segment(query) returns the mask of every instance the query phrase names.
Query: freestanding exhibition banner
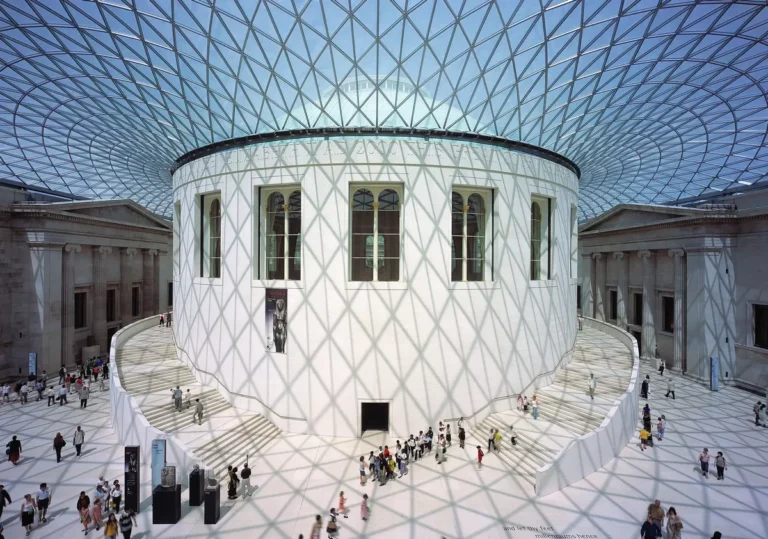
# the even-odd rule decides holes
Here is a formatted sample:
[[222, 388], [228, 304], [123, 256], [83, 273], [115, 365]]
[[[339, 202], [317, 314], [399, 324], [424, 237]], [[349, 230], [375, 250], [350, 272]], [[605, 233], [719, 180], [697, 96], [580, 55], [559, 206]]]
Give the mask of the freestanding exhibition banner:
[[36, 375], [37, 373], [37, 353], [29, 353], [28, 358], [29, 373], [28, 374], [32, 375]]
[[140, 504], [140, 446], [125, 446], [125, 477], [124, 481], [125, 487], [125, 498], [124, 503], [126, 509], [131, 509], [137, 513], [139, 512]]
[[265, 327], [267, 340], [266, 347], [266, 351], [284, 354], [287, 342], [287, 289], [266, 289], [265, 296]]
[[712, 356], [710, 359], [710, 387], [711, 391], [718, 391], [719, 373], [719, 356]]
[[163, 439], [152, 440], [151, 451], [152, 489], [162, 484], [162, 471], [166, 464], [166, 441]]

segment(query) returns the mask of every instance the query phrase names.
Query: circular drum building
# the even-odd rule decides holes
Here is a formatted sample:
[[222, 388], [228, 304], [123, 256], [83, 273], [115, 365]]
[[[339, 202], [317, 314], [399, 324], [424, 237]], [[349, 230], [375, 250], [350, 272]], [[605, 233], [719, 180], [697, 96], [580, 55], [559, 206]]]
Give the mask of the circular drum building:
[[182, 359], [195, 369], [201, 381], [215, 385], [238, 406], [260, 411], [285, 430], [335, 436], [356, 436], [365, 430], [388, 430], [400, 438], [438, 424], [439, 420], [463, 416], [481, 419], [504, 397], [514, 397], [570, 353], [576, 333], [576, 209], [579, 171], [571, 162], [551, 152], [503, 139], [453, 131], [381, 127], [373, 129], [323, 128], [259, 135], [206, 147], [180, 158], [174, 176], [174, 331]]

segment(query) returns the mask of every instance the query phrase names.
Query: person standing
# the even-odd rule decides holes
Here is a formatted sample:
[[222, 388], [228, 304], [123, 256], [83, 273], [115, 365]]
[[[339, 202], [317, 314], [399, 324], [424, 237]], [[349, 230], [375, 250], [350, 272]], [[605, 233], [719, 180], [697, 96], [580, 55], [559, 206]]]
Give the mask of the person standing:
[[66, 386], [62, 385], [59, 389], [58, 401], [59, 401], [60, 406], [62, 406], [68, 402], [67, 400], [68, 390]]
[[91, 521], [90, 510], [90, 500], [84, 491], [81, 491], [76, 506], [77, 510], [79, 514], [81, 524], [83, 525], [84, 534], [87, 534], [88, 528]]
[[98, 531], [101, 527], [103, 516], [103, 503], [101, 499], [97, 497], [93, 502], [93, 506], [92, 513], [93, 517], [94, 529]]
[[497, 453], [500, 453], [502, 438], [502, 436], [498, 428], [495, 430], [494, 439], [494, 443], [495, 449]]
[[12, 500], [9, 494], [5, 489], [4, 485], [0, 484], [0, 517], [1, 519], [4, 507], [11, 504]]
[[110, 493], [110, 496], [112, 507], [115, 513], [120, 512], [120, 506], [122, 495], [122, 491], [119, 483], [116, 479]]
[[2, 388], [2, 401], [3, 403], [7, 402], [10, 403], [10, 385], [7, 383], [5, 383]]
[[242, 480], [243, 494], [243, 500], [248, 496], [252, 496], [250, 480], [251, 474], [251, 469], [249, 468], [247, 463], [245, 463], [242, 470], [240, 475]]
[[66, 375], [66, 370], [63, 365], [59, 370], [58, 374], [59, 376], [57, 385], [61, 385], [64, 383], [64, 379]]
[[6, 445], [7, 449], [8, 459], [10, 461], [16, 466], [20, 458], [22, 450], [21, 442], [17, 438], [17, 436], [13, 436], [11, 441]]
[[30, 494], [26, 494], [21, 504], [21, 525], [25, 528], [27, 537], [30, 535], [34, 521], [36, 506], [35, 502]]
[[133, 510], [129, 509], [125, 509], [119, 520], [120, 529], [124, 539], [131, 539], [132, 527], [138, 525]]
[[365, 486], [367, 473], [366, 468], [365, 457], [361, 456], [359, 460], [360, 487], [361, 486]]
[[724, 480], [724, 472], [727, 468], [727, 464], [723, 454], [721, 451], [718, 451], [715, 461], [717, 470], [717, 480]]
[[466, 436], [465, 431], [463, 428], [459, 428], [459, 435], [458, 433], [459, 438], [460, 448], [464, 449], [465, 445], [465, 440]]
[[83, 387], [80, 392], [80, 407], [81, 409], [85, 409], [87, 407], [87, 403], [89, 396], [90, 391], [88, 387]]
[[451, 434], [450, 423], [447, 423], [446, 425], [445, 438], [448, 446], [450, 446], [452, 442], [451, 441], [452, 436]]
[[463, 415], [459, 420], [457, 424], [457, 429], [461, 429], [463, 428], [464, 420]]
[[239, 481], [237, 475], [237, 471], [236, 467], [229, 470], [228, 485], [228, 499], [233, 500], [237, 499], [237, 489]]
[[182, 401], [183, 393], [179, 386], [178, 385], [174, 391], [174, 401], [176, 410], [180, 412], [182, 408]]
[[493, 445], [494, 441], [495, 433], [493, 428], [491, 428], [488, 437], [488, 449], [489, 453], [495, 448]]
[[47, 399], [47, 406], [50, 407], [51, 405], [55, 404], [55, 400], [56, 392], [53, 387], [54, 386], [50, 386], [47, 391], [46, 393]]
[[641, 539], [656, 539], [661, 537], [661, 530], [653, 521], [649, 514], [646, 521], [641, 528]]
[[663, 422], [662, 417], [658, 417], [657, 424], [657, 436], [659, 441], [662, 441], [663, 439], [665, 427], [664, 420]]
[[536, 420], [538, 416], [538, 409], [539, 403], [536, 395], [533, 395], [531, 403], [532, 407], [532, 415], [534, 420]]
[[761, 401], [757, 401], [757, 402], [753, 407], [753, 412], [755, 416], [755, 425], [758, 426], [760, 425], [760, 418], [759, 413], [762, 403]]
[[768, 428], [768, 425], [766, 425], [766, 405], [762, 404], [758, 412], [759, 416], [759, 423], [763, 425], [761, 426], [764, 428]]
[[184, 400], [185, 400], [185, 406], [188, 410], [191, 406], [191, 390], [187, 389]]
[[36, 493], [36, 503], [38, 511], [38, 521], [43, 523], [47, 522], [46, 516], [48, 507], [49, 507], [52, 500], [52, 492], [50, 487], [48, 487], [46, 483], [40, 483], [40, 489]]
[[641, 398], [648, 399], [649, 385], [649, 377], [650, 376], [646, 375], [646, 379], [644, 379], [641, 385]]
[[673, 400], [675, 400], [675, 383], [673, 379], [668, 377], [667, 382], [667, 392], [665, 396], [666, 397], [668, 398], [671, 392]]
[[477, 455], [478, 469], [482, 469], [482, 461], [484, 454], [482, 450], [481, 446], [477, 445]]
[[163, 314], [160, 314], [159, 321], [159, 325], [160, 327], [164, 327], [165, 325], [165, 319]]
[[640, 431], [639, 437], [640, 435], [640, 446], [642, 452], [646, 449], [647, 449], [648, 439], [651, 435], [649, 431], [644, 428]]
[[701, 471], [702, 475], [706, 478], [708, 477], [708, 471], [710, 456], [706, 447], [700, 454], [698, 458], [700, 463]]
[[28, 402], [28, 397], [29, 387], [27, 382], [24, 382], [21, 387], [20, 390], [20, 398], [21, 404], [24, 404]]
[[590, 377], [588, 382], [589, 384], [589, 394], [591, 399], [593, 400], [596, 387], [597, 380], [595, 378], [593, 373], [590, 373]]
[[113, 538], [117, 537], [118, 531], [118, 522], [115, 513], [110, 513], [107, 521], [105, 525], [104, 536], [108, 538]]
[[368, 495], [364, 493], [363, 498], [361, 505], [361, 518], [364, 522], [368, 520]]
[[195, 407], [195, 413], [193, 417], [193, 423], [195, 420], [196, 417], [199, 425], [201, 425], [202, 420], [203, 416], [203, 405], [200, 401], [199, 399], [195, 399], [196, 404]]
[[682, 522], [676, 511], [674, 507], [670, 507], [667, 513], [667, 523], [666, 527], [667, 535], [667, 539], [680, 539], [682, 527], [683, 527]]
[[81, 426], [77, 426], [77, 428], [74, 434], [73, 444], [76, 449], [76, 456], [79, 457], [81, 456], [81, 449], [84, 442], [84, 432], [81, 428]]

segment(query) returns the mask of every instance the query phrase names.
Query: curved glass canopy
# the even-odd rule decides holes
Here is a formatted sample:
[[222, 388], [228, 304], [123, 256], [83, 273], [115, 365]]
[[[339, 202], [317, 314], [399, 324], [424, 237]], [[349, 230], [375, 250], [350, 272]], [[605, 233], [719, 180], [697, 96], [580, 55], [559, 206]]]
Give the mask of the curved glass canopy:
[[501, 136], [550, 149], [570, 158], [582, 169], [580, 215], [586, 219], [620, 202], [664, 203], [764, 182], [767, 170], [768, 9], [763, 1], [537, 0], [65, 0], [3, 0], [0, 11], [0, 178], [87, 197], [131, 198], [160, 214], [171, 216], [170, 170], [176, 157], [196, 148], [235, 137], [294, 128], [380, 126], [437, 128]]

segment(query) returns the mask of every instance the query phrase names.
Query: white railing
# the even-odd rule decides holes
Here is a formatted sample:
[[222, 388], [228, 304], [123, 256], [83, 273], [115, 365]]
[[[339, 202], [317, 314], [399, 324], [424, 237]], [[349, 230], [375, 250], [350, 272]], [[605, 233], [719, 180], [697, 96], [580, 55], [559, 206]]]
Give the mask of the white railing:
[[637, 342], [629, 333], [609, 324], [585, 316], [584, 325], [601, 331], [615, 338], [627, 347], [632, 356], [633, 362], [632, 372], [627, 389], [616, 401], [598, 429], [569, 442], [555, 457], [553, 461], [536, 471], [536, 484], [535, 488], [537, 496], [544, 496], [560, 490], [582, 479], [606, 465], [624, 449], [632, 437], [637, 427], [638, 401], [639, 352]]
[[203, 464], [184, 443], [173, 436], [150, 425], [135, 399], [122, 387], [116, 360], [117, 350], [129, 339], [139, 333], [157, 325], [159, 321], [159, 314], [129, 325], [115, 333], [110, 346], [110, 420], [121, 445], [139, 445], [142, 459], [148, 466], [151, 461], [151, 442], [156, 439], [166, 439], [166, 459], [169, 465], [175, 465], [177, 469], [177, 479], [184, 487], [188, 486], [188, 474], [195, 463], [203, 468]]

